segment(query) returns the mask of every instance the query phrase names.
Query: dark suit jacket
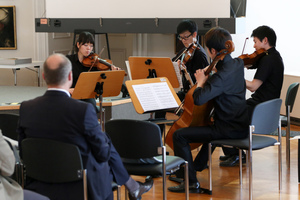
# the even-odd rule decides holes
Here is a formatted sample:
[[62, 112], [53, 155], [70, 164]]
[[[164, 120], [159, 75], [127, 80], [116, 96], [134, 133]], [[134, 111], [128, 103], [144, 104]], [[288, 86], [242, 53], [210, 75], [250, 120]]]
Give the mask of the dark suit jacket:
[[[45, 138], [73, 144], [78, 146], [80, 150], [84, 166], [87, 170], [88, 185], [89, 193], [89, 199], [101, 200], [107, 198], [112, 192], [111, 183], [113, 176], [117, 176], [117, 183], [123, 184], [129, 177], [127, 172], [121, 167], [123, 166], [118, 154], [107, 135], [101, 131], [97, 118], [95, 110], [91, 104], [70, 98], [67, 94], [61, 91], [54, 91], [48, 90], [44, 95], [35, 99], [23, 102], [20, 108], [20, 117], [18, 130], [19, 136], [19, 143], [26, 138]], [[65, 186], [60, 186], [62, 193], [67, 193]], [[64, 195], [57, 192], [57, 199]], [[77, 190], [73, 187], [73, 193]]]

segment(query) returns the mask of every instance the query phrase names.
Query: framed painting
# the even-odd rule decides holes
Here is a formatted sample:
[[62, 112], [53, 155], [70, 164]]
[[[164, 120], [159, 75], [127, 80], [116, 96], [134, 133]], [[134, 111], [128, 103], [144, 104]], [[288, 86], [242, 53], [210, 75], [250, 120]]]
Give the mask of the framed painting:
[[16, 11], [15, 6], [0, 6], [0, 49], [8, 50], [11, 49], [17, 49], [16, 27]]

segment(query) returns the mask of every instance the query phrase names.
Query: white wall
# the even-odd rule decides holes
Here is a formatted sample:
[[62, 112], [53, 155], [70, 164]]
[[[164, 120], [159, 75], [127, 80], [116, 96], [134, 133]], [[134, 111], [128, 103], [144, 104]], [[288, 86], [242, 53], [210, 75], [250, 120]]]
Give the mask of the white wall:
[[[236, 49], [232, 54], [233, 58], [242, 54], [245, 38], [249, 37], [245, 48], [244, 53], [250, 54], [254, 52], [253, 44], [253, 38], [250, 38], [252, 31], [259, 26], [263, 25], [267, 25], [273, 28], [277, 36], [277, 43], [276, 48], [282, 56], [285, 68], [285, 73], [283, 86], [281, 94], [283, 101], [281, 113], [285, 115], [285, 108], [284, 104], [286, 92], [289, 85], [294, 82], [300, 82], [300, 61], [298, 58], [298, 48], [300, 44], [298, 37], [298, 35], [300, 28], [298, 21], [300, 19], [299, 4], [299, 0], [249, 0], [247, 3], [246, 17], [245, 32], [240, 34], [233, 35], [233, 40]], [[300, 92], [298, 92], [293, 112], [290, 116], [300, 118]], [[255, 71], [251, 70], [245, 70], [246, 79], [250, 80], [253, 78]], [[248, 90], [247, 97], [250, 97], [250, 92]]]
[[[241, 55], [244, 43], [246, 37], [250, 37], [252, 30], [261, 25], [269, 25], [277, 32], [277, 50], [281, 53], [285, 66], [285, 76], [284, 85], [282, 91], [282, 95], [283, 101], [289, 84], [296, 81], [300, 82], [300, 65], [297, 53], [299, 44], [298, 35], [300, 27], [298, 23], [300, 13], [298, 10], [298, 0], [249, 0], [247, 3], [245, 32], [233, 35], [233, 39], [236, 49], [232, 54], [235, 57]], [[17, 50], [0, 50], [0, 57], [30, 57], [34, 59], [45, 59], [48, 54], [45, 43], [40, 43], [35, 38], [39, 38], [48, 37], [46, 33], [35, 33], [34, 18], [41, 17], [44, 12], [44, 7], [45, 0], [1, 0], [1, 5], [16, 5], [17, 39]], [[173, 35], [165, 34], [153, 34], [146, 36], [147, 44], [146, 49], [142, 47], [142, 53], [144, 52], [149, 56], [165, 56], [174, 57], [175, 40]], [[36, 75], [28, 70], [21, 70], [18, 74], [18, 85], [36, 85]], [[0, 85], [13, 85], [13, 75], [10, 69], [0, 69]], [[297, 98], [299, 103], [296, 102], [292, 115], [300, 119], [300, 93]], [[254, 53], [252, 37], [247, 42], [244, 53]], [[254, 73], [247, 71], [246, 78], [251, 79]], [[133, 44], [134, 49], [139, 44]], [[172, 10], [166, 9], [166, 11], [173, 12]], [[134, 56], [137, 52], [133, 51]], [[285, 113], [283, 108], [282, 113]], [[42, 39], [41, 41], [48, 41]]]
[[[1, 0], [0, 6], [9, 6], [16, 5], [16, 20], [17, 42], [17, 50], [0, 50], [0, 57], [3, 58], [26, 57], [33, 58], [31, 59], [36, 60], [37, 54], [35, 46], [36, 46], [34, 19], [35, 18], [34, 13], [34, 4], [35, 0]], [[23, 69], [17, 72], [18, 76], [18, 84], [23, 85], [37, 85], [37, 74], [25, 69]], [[0, 85], [14, 85], [14, 80], [12, 70], [8, 69], [0, 69]]]
[[[46, 17], [49, 18], [157, 18], [202, 18], [225, 18], [230, 16], [230, 0], [189, 0], [188, 4], [197, 8], [195, 9], [182, 9], [182, 5], [187, 3], [180, 0], [137, 0], [111, 0], [107, 1], [101, 0], [84, 0], [86, 1], [78, 0], [47, 0], [46, 5], [47, 10]], [[87, 7], [89, 12], [82, 11], [82, 7]], [[71, 4], [73, 9], [65, 9], [70, 7]], [[217, 8], [216, 5], [220, 5]]]
[[284, 62], [285, 66], [285, 74], [294, 75], [300, 76], [300, 72], [299, 68], [300, 64], [300, 60], [297, 59], [298, 55], [298, 48], [299, 44], [298, 35], [300, 28], [298, 20], [300, 19], [299, 4], [298, 0], [249, 0], [247, 3], [245, 33], [232, 36], [235, 44], [236, 50], [232, 55], [238, 56], [241, 55], [244, 43], [246, 37], [249, 37], [244, 53], [250, 54], [254, 52], [253, 43], [251, 36], [252, 30], [262, 25], [267, 25], [273, 28], [277, 35], [277, 44], [276, 49], [280, 52]]

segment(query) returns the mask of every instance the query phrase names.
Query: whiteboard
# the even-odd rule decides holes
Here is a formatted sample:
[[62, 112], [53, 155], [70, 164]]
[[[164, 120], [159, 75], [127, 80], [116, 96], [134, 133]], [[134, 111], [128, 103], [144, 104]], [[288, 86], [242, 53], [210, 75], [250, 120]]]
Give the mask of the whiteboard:
[[42, 17], [51, 18], [186, 18], [230, 18], [230, 0], [190, 0], [188, 1], [176, 0], [110, 0], [106, 1], [102, 0], [46, 0], [46, 16]]

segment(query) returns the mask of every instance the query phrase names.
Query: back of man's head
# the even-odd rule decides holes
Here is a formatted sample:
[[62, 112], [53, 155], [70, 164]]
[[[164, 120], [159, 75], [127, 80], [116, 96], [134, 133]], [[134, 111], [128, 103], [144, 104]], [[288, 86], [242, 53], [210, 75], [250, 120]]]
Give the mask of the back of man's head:
[[72, 69], [72, 67], [71, 63], [68, 58], [61, 54], [54, 54], [50, 56], [49, 56], [44, 63], [43, 68], [44, 78], [48, 86], [60, 86], [66, 83], [68, 79], [69, 74]]

